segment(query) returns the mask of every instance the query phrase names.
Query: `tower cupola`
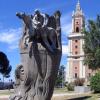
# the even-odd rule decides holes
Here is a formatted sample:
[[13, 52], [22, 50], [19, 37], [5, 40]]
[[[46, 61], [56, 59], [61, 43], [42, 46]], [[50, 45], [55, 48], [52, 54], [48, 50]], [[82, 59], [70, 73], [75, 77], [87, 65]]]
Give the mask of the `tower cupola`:
[[78, 2], [77, 2], [75, 11], [73, 11], [72, 18], [72, 30], [73, 28], [72, 32], [75, 33], [81, 33], [81, 31], [83, 28], [84, 26], [85, 28], [85, 19], [84, 14], [82, 10], [80, 5], [80, 1], [78, 0]]

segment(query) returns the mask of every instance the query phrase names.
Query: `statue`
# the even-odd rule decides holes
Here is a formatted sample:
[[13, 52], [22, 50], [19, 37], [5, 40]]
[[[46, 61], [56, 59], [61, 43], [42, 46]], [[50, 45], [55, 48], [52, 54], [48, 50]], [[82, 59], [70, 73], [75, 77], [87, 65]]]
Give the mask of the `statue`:
[[13, 100], [51, 100], [52, 95], [53, 93], [55, 81], [60, 63], [62, 53], [61, 36], [60, 15], [61, 17], [60, 11], [57, 11], [53, 14], [55, 15], [49, 16], [48, 14], [44, 14], [42, 13], [38, 10], [36, 10], [34, 14], [35, 15], [28, 15], [24, 13], [18, 13], [15, 15], [23, 21], [23, 34], [19, 44], [21, 59], [21, 64], [17, 66], [17, 68], [15, 72], [15, 80], [16, 78], [15, 87], [15, 91], [13, 95], [8, 99]]

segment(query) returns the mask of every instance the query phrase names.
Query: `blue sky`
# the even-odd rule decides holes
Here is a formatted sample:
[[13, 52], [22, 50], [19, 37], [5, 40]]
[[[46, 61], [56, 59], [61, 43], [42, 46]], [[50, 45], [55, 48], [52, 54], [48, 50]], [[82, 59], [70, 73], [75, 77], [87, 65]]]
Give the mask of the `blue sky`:
[[[25, 12], [28, 14], [33, 14], [35, 9], [39, 9], [41, 12], [50, 14], [51, 16], [56, 10], [60, 10], [62, 14], [61, 18], [62, 30], [62, 36], [63, 50], [63, 54], [61, 64], [65, 65], [66, 67], [67, 62], [68, 44], [67, 36], [71, 30], [71, 19], [72, 11], [75, 10], [75, 5], [76, 7], [77, 0], [0, 0], [0, 51], [3, 51], [7, 56], [12, 66], [11, 78], [14, 78], [14, 71], [16, 67], [16, 65], [20, 63], [20, 57], [19, 53], [18, 44], [22, 31], [22, 24], [20, 20], [15, 16], [16, 12]], [[86, 18], [86, 20], [89, 19], [95, 19], [97, 14], [100, 14], [100, 1], [98, 0], [80, 0], [80, 3]]]

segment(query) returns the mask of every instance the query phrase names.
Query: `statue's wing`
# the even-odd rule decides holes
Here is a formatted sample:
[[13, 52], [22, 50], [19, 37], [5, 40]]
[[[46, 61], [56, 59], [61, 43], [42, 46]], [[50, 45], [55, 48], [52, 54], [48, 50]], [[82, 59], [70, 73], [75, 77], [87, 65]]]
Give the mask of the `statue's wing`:
[[49, 16], [48, 21], [47, 27], [51, 27], [55, 29], [56, 29], [56, 21], [54, 17], [55, 16]]

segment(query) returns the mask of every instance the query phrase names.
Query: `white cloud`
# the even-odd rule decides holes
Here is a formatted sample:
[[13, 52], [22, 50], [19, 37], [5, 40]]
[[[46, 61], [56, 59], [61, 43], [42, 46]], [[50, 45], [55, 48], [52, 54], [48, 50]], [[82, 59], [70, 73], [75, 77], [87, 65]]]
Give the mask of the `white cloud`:
[[9, 44], [9, 49], [12, 50], [19, 48], [18, 47], [18, 41], [17, 43], [10, 45]]
[[68, 45], [62, 45], [62, 54], [64, 55], [68, 54]]
[[0, 33], [0, 42], [5, 43], [7, 44], [9, 49], [14, 49], [18, 48], [18, 41], [21, 36], [21, 28], [17, 28], [19, 29], [11, 29], [5, 30], [1, 32]]

